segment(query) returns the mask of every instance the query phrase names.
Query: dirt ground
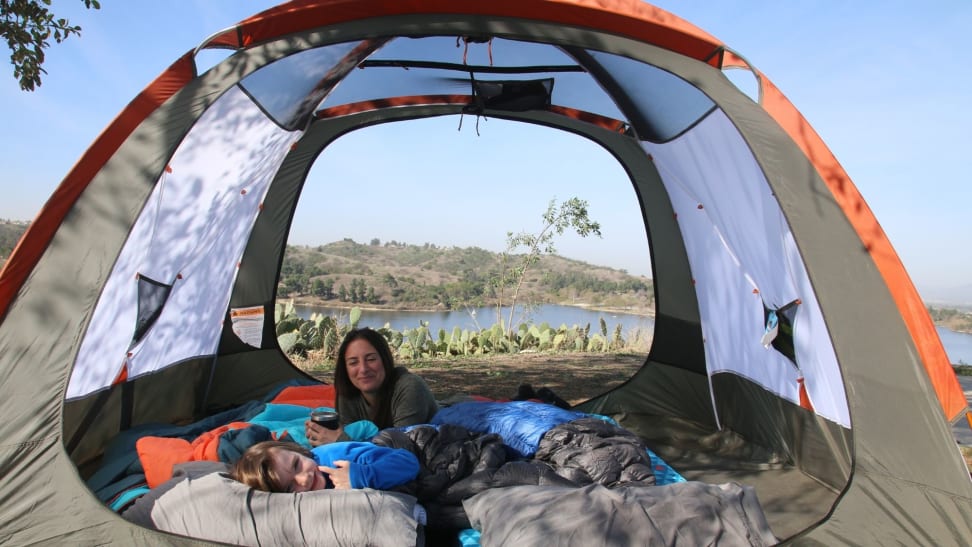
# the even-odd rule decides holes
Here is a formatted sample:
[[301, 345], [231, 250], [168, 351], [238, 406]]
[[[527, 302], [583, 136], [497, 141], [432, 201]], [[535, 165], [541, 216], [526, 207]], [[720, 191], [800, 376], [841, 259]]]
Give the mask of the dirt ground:
[[[525, 354], [459, 358], [443, 360], [398, 363], [424, 378], [439, 401], [446, 401], [466, 395], [477, 395], [493, 399], [509, 399], [515, 396], [521, 384], [529, 384], [535, 389], [546, 387], [571, 404], [581, 403], [626, 381], [644, 364], [645, 354], [585, 353], [527, 353]], [[334, 379], [331, 371], [311, 373], [316, 377], [329, 383]]]

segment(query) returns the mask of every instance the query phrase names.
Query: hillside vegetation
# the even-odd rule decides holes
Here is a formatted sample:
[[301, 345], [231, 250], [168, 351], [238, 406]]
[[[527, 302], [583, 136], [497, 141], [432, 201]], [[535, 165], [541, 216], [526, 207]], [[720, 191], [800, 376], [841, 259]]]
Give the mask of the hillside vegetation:
[[29, 225], [29, 222], [23, 221], [13, 221], [0, 219], [0, 268], [4, 263]]
[[[281, 275], [278, 295], [301, 301], [312, 300], [329, 304], [400, 309], [458, 309], [494, 305], [498, 300], [509, 305], [510, 296], [498, 279], [521, 260], [521, 256], [490, 252], [480, 248], [439, 247], [433, 244], [415, 245], [396, 242], [382, 243], [376, 239], [366, 244], [346, 239], [317, 247], [288, 246]], [[638, 313], [650, 313], [653, 309], [653, 286], [650, 278], [629, 275], [626, 271], [594, 265], [554, 255], [546, 255], [526, 275], [519, 299], [532, 304], [551, 303], [622, 309]]]
[[968, 333], [972, 333], [972, 313], [965, 311], [949, 308], [937, 308], [929, 305], [928, 309], [936, 325], [943, 326], [953, 331]]

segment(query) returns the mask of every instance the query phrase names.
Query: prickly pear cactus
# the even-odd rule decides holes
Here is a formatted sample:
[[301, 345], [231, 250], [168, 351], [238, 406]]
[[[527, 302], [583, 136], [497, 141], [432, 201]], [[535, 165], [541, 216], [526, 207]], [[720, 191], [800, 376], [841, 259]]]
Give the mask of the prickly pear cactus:
[[600, 333], [596, 333], [591, 336], [587, 347], [587, 351], [594, 352], [602, 352], [607, 350], [608, 348], [607, 340]]
[[278, 336], [278, 344], [281, 350], [286, 354], [292, 353], [299, 339], [299, 333], [295, 332], [288, 332]]

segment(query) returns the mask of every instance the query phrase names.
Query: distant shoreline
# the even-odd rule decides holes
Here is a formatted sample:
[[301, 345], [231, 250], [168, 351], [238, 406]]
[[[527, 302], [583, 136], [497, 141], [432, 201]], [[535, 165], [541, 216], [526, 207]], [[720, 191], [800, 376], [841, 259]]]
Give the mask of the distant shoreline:
[[[290, 300], [296, 305], [335, 308], [349, 310], [356, 307], [364, 311], [371, 310], [378, 310], [432, 313], [448, 311], [462, 311], [460, 310], [448, 310], [444, 308], [428, 308], [384, 305], [362, 304], [357, 304], [345, 302], [336, 302], [332, 300], [325, 300], [313, 297], [302, 296], [279, 299], [283, 301]], [[551, 302], [546, 304], [579, 308], [587, 310], [631, 315], [655, 318], [654, 310], [635, 307], [620, 307], [596, 306], [584, 304]]]

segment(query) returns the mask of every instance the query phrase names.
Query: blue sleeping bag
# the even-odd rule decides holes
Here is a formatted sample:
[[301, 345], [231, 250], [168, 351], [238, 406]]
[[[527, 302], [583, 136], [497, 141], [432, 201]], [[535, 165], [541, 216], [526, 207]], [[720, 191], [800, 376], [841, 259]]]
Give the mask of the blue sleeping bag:
[[513, 401], [509, 402], [465, 402], [442, 408], [433, 418], [431, 423], [435, 425], [451, 424], [461, 426], [472, 432], [498, 434], [508, 446], [524, 457], [531, 457], [537, 450], [541, 437], [555, 426], [581, 418], [590, 417], [587, 413], [562, 409], [549, 404], [529, 401]]

